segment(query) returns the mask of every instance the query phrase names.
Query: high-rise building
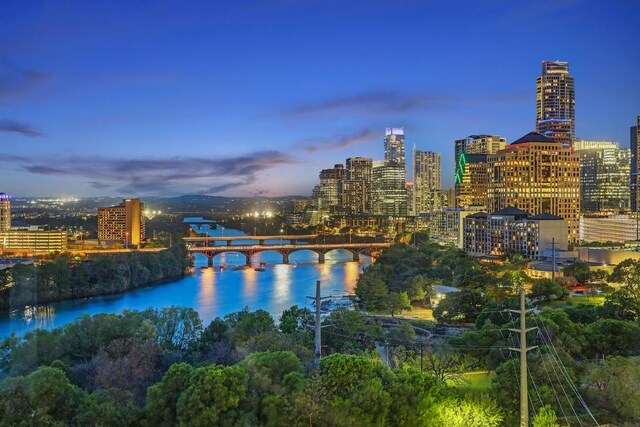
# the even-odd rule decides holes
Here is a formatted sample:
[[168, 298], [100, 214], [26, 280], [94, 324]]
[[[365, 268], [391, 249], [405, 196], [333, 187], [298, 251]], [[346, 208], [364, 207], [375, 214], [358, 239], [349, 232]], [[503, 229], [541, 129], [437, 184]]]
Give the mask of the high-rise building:
[[319, 185], [317, 188], [317, 209], [325, 214], [334, 214], [340, 209], [341, 195], [341, 191], [342, 182], [345, 180], [346, 172], [344, 165], [340, 164], [335, 164], [334, 168], [322, 170], [319, 175]]
[[415, 204], [414, 208], [416, 214], [427, 213], [439, 208], [440, 202], [438, 193], [441, 189], [441, 157], [439, 153], [428, 151], [422, 151], [414, 149], [414, 160], [413, 164], [414, 182], [413, 188]]
[[405, 168], [395, 162], [377, 161], [373, 163], [372, 174], [373, 179], [372, 190], [372, 208], [373, 214], [379, 215], [398, 216], [406, 216], [408, 212], [407, 205], [407, 194], [405, 176]]
[[546, 213], [533, 216], [523, 210], [512, 207], [507, 207], [491, 214], [482, 212], [469, 215], [463, 219], [463, 250], [472, 256], [491, 256], [500, 257], [512, 253], [519, 253], [527, 258], [535, 260], [552, 257], [554, 248], [566, 251], [568, 247], [567, 233], [567, 221], [560, 217]]
[[56, 252], [64, 252], [67, 248], [67, 234], [66, 230], [9, 230], [7, 231], [0, 231], [0, 252], [9, 252], [21, 254], [42, 254]]
[[580, 181], [581, 209], [586, 212], [609, 211], [624, 211], [629, 209], [630, 193], [630, 149], [620, 149], [617, 143], [601, 141], [579, 141], [574, 144], [574, 152], [580, 156]]
[[342, 206], [346, 213], [371, 213], [372, 167], [373, 162], [372, 158], [354, 157], [346, 159], [346, 175], [345, 179], [342, 183]]
[[488, 180], [487, 159], [487, 154], [494, 154], [498, 151], [505, 148], [506, 144], [506, 139], [496, 135], [471, 135], [466, 138], [455, 141], [455, 206], [460, 207], [481, 205], [488, 209], [486, 205]]
[[4, 193], [0, 193], [0, 231], [7, 231], [11, 229], [11, 197]]
[[537, 78], [536, 91], [536, 131], [541, 134], [556, 141], [571, 145], [575, 136], [575, 101], [574, 78], [569, 73], [569, 62], [553, 61], [542, 61], [542, 75]]
[[386, 128], [384, 143], [385, 161], [388, 164], [395, 164], [401, 166], [406, 170], [405, 141], [404, 128]]
[[637, 116], [637, 125], [630, 128], [630, 139], [631, 161], [631, 176], [630, 180], [631, 188], [631, 196], [630, 205], [632, 211], [636, 212], [640, 210], [640, 174], [638, 173], [640, 150], [640, 116]]
[[145, 222], [144, 213], [145, 205], [138, 199], [125, 199], [122, 203], [116, 206], [98, 208], [98, 239], [104, 241], [114, 241], [121, 242], [128, 247], [132, 245], [139, 246], [145, 238]]
[[531, 132], [496, 153], [487, 156], [489, 174], [488, 197], [488, 204], [491, 211], [498, 211], [510, 206], [523, 210], [533, 215], [549, 213], [567, 220], [569, 234], [568, 239], [571, 244], [578, 241], [578, 225], [580, 209], [580, 158], [571, 148], [535, 132]]

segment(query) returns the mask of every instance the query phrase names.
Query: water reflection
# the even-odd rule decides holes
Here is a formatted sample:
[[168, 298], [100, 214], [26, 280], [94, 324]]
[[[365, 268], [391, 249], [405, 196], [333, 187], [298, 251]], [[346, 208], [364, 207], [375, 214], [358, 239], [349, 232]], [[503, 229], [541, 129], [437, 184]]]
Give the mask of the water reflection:
[[[11, 312], [0, 313], [0, 337], [7, 336], [13, 331], [20, 334], [38, 327], [50, 329], [75, 320], [83, 314], [120, 313], [125, 309], [143, 310], [149, 307], [159, 308], [176, 305], [195, 308], [205, 325], [215, 318], [237, 311], [248, 305], [251, 310], [263, 309], [269, 311], [276, 320], [283, 311], [293, 305], [311, 307], [306, 297], [315, 295], [315, 282], [321, 280], [321, 291], [323, 295], [340, 295], [353, 292], [358, 275], [362, 267], [369, 264], [369, 258], [363, 256], [360, 263], [352, 261], [352, 254], [347, 251], [333, 251], [326, 255], [326, 264], [318, 264], [316, 252], [305, 250], [292, 254], [290, 259], [293, 263], [289, 265], [282, 264], [282, 256], [274, 252], [264, 252], [259, 259], [267, 263], [265, 272], [258, 272], [252, 269], [234, 270], [234, 265], [244, 265], [244, 256], [234, 253], [216, 257], [214, 265], [227, 264], [228, 268], [222, 271], [211, 268], [199, 268], [207, 265], [206, 257], [199, 255], [195, 257], [196, 267], [194, 275], [170, 283], [137, 289], [124, 294], [63, 302]], [[225, 235], [240, 235], [234, 230], [225, 230]]]

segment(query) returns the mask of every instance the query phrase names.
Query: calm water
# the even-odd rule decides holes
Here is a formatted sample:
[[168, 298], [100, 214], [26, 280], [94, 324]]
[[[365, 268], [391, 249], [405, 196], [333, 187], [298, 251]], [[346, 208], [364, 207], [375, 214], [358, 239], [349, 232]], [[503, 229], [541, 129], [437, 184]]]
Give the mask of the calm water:
[[[247, 305], [251, 310], [264, 309], [270, 312], [276, 320], [283, 311], [295, 304], [312, 308], [305, 296], [315, 295], [315, 282], [320, 279], [323, 295], [343, 295], [352, 293], [359, 273], [371, 260], [363, 255], [360, 263], [351, 261], [352, 257], [350, 252], [338, 250], [327, 253], [325, 264], [316, 264], [317, 256], [314, 252], [303, 250], [290, 255], [290, 261], [295, 264], [284, 265], [280, 253], [266, 252], [254, 257], [253, 262], [267, 261], [266, 271], [258, 272], [253, 269], [233, 270], [233, 265], [245, 265], [244, 255], [232, 253], [224, 254], [214, 257], [214, 265], [226, 264], [228, 268], [222, 271], [215, 269], [200, 269], [207, 264], [204, 256], [197, 255], [195, 274], [174, 282], [136, 290], [119, 295], [56, 303], [0, 314], [0, 337], [9, 335], [12, 331], [21, 334], [35, 328], [56, 328], [74, 320], [83, 314], [120, 313], [125, 309], [142, 310], [150, 307], [157, 308], [175, 305], [190, 307], [198, 312], [205, 326], [216, 317], [240, 310]], [[202, 226], [201, 232], [207, 231], [214, 236], [240, 236], [245, 234], [236, 230], [210, 229], [206, 226]], [[236, 245], [245, 244], [245, 241], [236, 241]]]

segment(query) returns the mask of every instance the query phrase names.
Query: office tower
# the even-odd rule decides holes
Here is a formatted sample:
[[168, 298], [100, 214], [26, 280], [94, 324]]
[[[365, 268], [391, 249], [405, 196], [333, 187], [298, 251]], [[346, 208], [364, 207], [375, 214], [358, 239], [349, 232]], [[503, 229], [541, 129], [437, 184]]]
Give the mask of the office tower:
[[11, 229], [11, 197], [4, 193], [0, 193], [0, 231], [7, 231]]
[[386, 128], [384, 143], [385, 159], [386, 164], [395, 164], [401, 166], [406, 170], [405, 143], [404, 128]]
[[413, 216], [417, 215], [417, 211], [415, 209], [416, 206], [415, 201], [415, 193], [414, 182], [408, 181], [405, 184], [407, 195], [407, 214]]
[[372, 172], [372, 166], [373, 162], [372, 158], [354, 157], [346, 159], [346, 177], [342, 184], [342, 206], [346, 213], [371, 213]]
[[439, 153], [428, 151], [422, 151], [414, 149], [414, 161], [413, 165], [414, 181], [413, 189], [414, 191], [415, 205], [414, 209], [416, 214], [427, 213], [442, 207], [441, 198], [438, 193], [441, 189], [441, 158]]
[[639, 142], [640, 144], [640, 116], [637, 116], [637, 125], [630, 128], [630, 139], [631, 161], [631, 176], [630, 180], [631, 188], [631, 196], [630, 205], [632, 211], [637, 212], [640, 207], [640, 193], [639, 189], [640, 183], [640, 176], [638, 172], [640, 149]]
[[580, 180], [581, 210], [587, 212], [628, 210], [630, 198], [630, 149], [620, 149], [617, 143], [601, 141], [579, 141], [574, 144], [574, 152], [580, 156]]
[[407, 196], [405, 176], [405, 168], [396, 162], [377, 161], [373, 163], [372, 174], [373, 181], [372, 186], [372, 212], [377, 215], [398, 216], [406, 216], [408, 212], [407, 209]]
[[322, 170], [319, 175], [319, 185], [317, 189], [317, 204], [318, 210], [326, 214], [335, 214], [339, 209], [341, 200], [340, 193], [342, 182], [345, 179], [346, 171], [343, 164], [335, 164], [334, 168]]
[[571, 148], [535, 132], [531, 132], [496, 153], [487, 156], [489, 176], [488, 193], [488, 205], [490, 211], [498, 211], [510, 206], [523, 210], [533, 215], [548, 213], [567, 219], [569, 234], [569, 243], [575, 243], [578, 239], [578, 224], [580, 208], [580, 160], [578, 155], [573, 153]]
[[494, 154], [498, 151], [505, 148], [506, 140], [498, 135], [471, 135], [466, 138], [455, 141], [455, 207], [475, 206], [479, 205], [486, 206], [488, 178], [487, 163], [487, 154]]
[[0, 231], [0, 252], [10, 252], [18, 254], [43, 254], [57, 252], [64, 252], [67, 248], [67, 230], [7, 230], [5, 231]]
[[114, 241], [123, 243], [127, 247], [132, 245], [139, 246], [145, 238], [145, 231], [144, 204], [138, 199], [125, 199], [122, 203], [116, 206], [98, 208], [98, 239], [104, 241]]
[[536, 131], [541, 134], [553, 140], [567, 144], [571, 144], [575, 135], [575, 100], [574, 79], [569, 73], [569, 62], [553, 61], [542, 61], [542, 75], [537, 78], [536, 91]]

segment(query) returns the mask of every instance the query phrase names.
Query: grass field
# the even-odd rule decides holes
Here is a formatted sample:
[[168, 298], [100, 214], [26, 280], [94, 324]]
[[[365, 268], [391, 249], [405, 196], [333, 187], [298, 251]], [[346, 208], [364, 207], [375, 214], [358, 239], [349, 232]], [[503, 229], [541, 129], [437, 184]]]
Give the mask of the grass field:
[[569, 305], [573, 305], [573, 306], [581, 304], [590, 305], [602, 305], [605, 300], [605, 296], [599, 295], [594, 296], [582, 295], [575, 295], [573, 296], [569, 296], [566, 300], [556, 301], [551, 301], [547, 303], [541, 303], [542, 306], [549, 306], [555, 308], [560, 308], [565, 307]]
[[435, 318], [433, 316], [433, 312], [431, 308], [427, 308], [418, 306], [412, 306], [412, 310], [408, 311], [404, 311], [404, 312], [400, 314], [396, 314], [395, 317], [399, 318], [419, 320], [424, 320], [435, 321]]

